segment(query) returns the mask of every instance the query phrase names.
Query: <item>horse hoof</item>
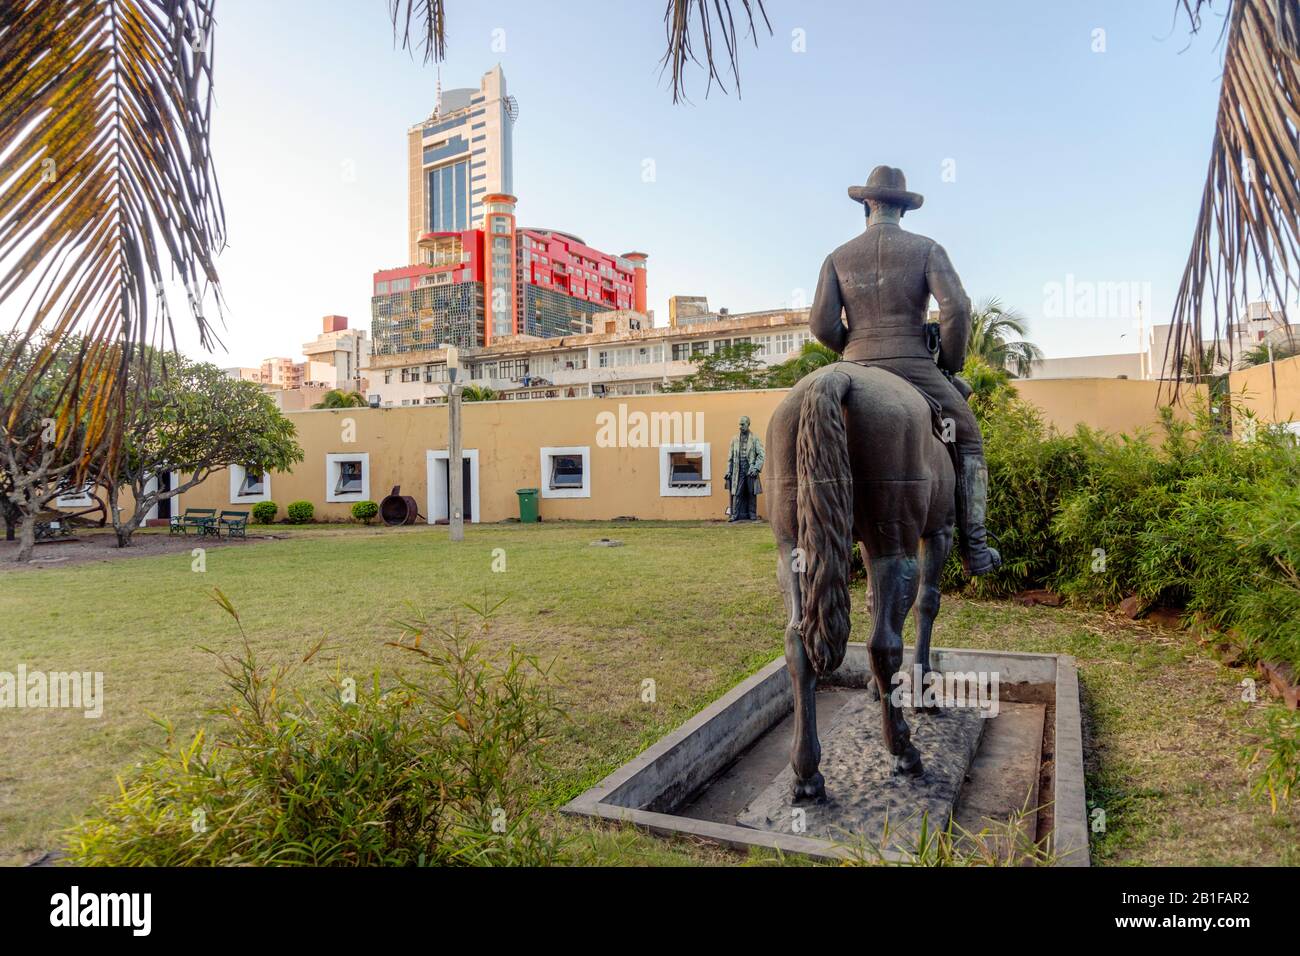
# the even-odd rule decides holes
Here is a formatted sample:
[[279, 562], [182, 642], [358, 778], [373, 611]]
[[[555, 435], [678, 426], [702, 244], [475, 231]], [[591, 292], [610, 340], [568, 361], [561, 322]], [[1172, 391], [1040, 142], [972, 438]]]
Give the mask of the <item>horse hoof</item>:
[[878, 684], [873, 680], [869, 687], [869, 691], [870, 697], [873, 702], [878, 702], [880, 699], [880, 690]]
[[813, 802], [825, 802], [826, 796], [824, 778], [820, 772], [816, 772], [806, 780], [795, 779], [791, 789], [792, 798], [794, 803]]
[[924, 770], [920, 753], [913, 745], [909, 744], [902, 755], [894, 757], [893, 770], [895, 774], [910, 776], [919, 776]]

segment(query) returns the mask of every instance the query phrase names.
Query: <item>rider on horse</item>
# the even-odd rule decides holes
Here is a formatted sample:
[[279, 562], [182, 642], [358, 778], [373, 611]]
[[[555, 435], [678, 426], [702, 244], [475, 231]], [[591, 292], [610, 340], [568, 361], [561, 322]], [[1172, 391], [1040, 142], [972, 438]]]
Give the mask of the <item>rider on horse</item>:
[[[905, 211], [921, 207], [923, 196], [906, 190], [905, 177], [900, 169], [879, 165], [871, 174], [866, 185], [849, 187], [849, 197], [867, 206], [868, 220], [865, 231], [830, 254], [823, 265], [810, 315], [811, 332], [821, 343], [842, 354], [844, 361], [880, 367], [901, 376], [923, 393], [944, 419], [951, 422], [955, 452], [958, 519], [963, 567], [972, 575], [990, 574], [1002, 564], [997, 550], [988, 545], [986, 528], [987, 472], [979, 428], [962, 392], [952, 379], [963, 365], [971, 324], [970, 303], [944, 249], [933, 240], [901, 229], [899, 221]], [[931, 295], [938, 301], [940, 314], [937, 362], [927, 338], [926, 317]]]

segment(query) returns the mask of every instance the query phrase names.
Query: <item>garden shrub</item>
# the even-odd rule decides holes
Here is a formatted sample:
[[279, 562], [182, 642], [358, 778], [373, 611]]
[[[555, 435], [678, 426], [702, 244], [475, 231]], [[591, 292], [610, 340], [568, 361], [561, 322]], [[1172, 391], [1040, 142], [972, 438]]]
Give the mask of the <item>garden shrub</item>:
[[[996, 573], [969, 581], [970, 592], [980, 596], [1001, 596], [1039, 585], [1053, 573], [1061, 560], [1060, 546], [1050, 526], [1061, 497], [1079, 481], [1084, 462], [1076, 439], [1060, 436], [1045, 424], [1037, 407], [1019, 398], [1011, 387], [997, 383], [979, 386], [971, 404], [983, 433], [989, 476], [988, 527], [995, 533], [1004, 564]], [[956, 548], [944, 572], [944, 586], [949, 589], [960, 587], [965, 581]], [[969, 363], [963, 374], [981, 384], [991, 378], [986, 366]]]
[[[1020, 399], [1006, 379], [975, 363], [969, 363], [964, 373], [977, 387], [971, 403], [982, 430], [990, 475], [988, 521], [1005, 563], [995, 574], [967, 582], [955, 554], [945, 570], [944, 587], [962, 587], [979, 596], [998, 596], [1033, 587], [1052, 587], [1074, 599], [1112, 603], [1135, 593], [1142, 603], [1177, 606], [1221, 629], [1232, 629], [1249, 658], [1289, 662], [1300, 671], [1300, 471], [1295, 439], [1282, 428], [1259, 425], [1225, 393], [1194, 406], [1191, 421], [1176, 421], [1169, 409], [1162, 410], [1158, 431], [1115, 436], [1081, 427], [1066, 437], [1045, 425], [1037, 409]], [[1231, 436], [1224, 423], [1236, 420], [1252, 440]]]
[[1074, 435], [1084, 462], [1080, 481], [1061, 502], [1051, 528], [1061, 549], [1061, 561], [1050, 581], [1067, 596], [1115, 603], [1136, 588], [1147, 598], [1155, 596], [1138, 584], [1143, 533], [1158, 515], [1171, 509], [1173, 502], [1167, 483], [1167, 471], [1146, 433], [1114, 436], [1081, 428]]
[[1273, 706], [1268, 711], [1262, 737], [1258, 742], [1243, 748], [1241, 752], [1242, 761], [1248, 770], [1254, 770], [1251, 783], [1252, 796], [1259, 798], [1267, 793], [1272, 812], [1277, 814], [1280, 803], [1289, 802], [1293, 792], [1300, 791], [1300, 713], [1290, 711], [1281, 706]]
[[[1269, 583], [1284, 587], [1286, 554], [1297, 556], [1300, 546], [1286, 541], [1285, 503], [1294, 500], [1300, 465], [1292, 437], [1278, 428], [1258, 428], [1250, 442], [1223, 432], [1216, 414], [1201, 403], [1190, 422], [1176, 422], [1167, 408], [1161, 411], [1164, 437], [1159, 447], [1120, 437], [1092, 436], [1086, 450], [1088, 465], [1084, 484], [1065, 501], [1053, 526], [1071, 559], [1059, 571], [1056, 582], [1067, 595], [1113, 601], [1133, 592], [1145, 603], [1163, 603], [1184, 607], [1220, 627], [1233, 626], [1252, 592]], [[1104, 549], [1104, 564], [1089, 559], [1097, 548]], [[1253, 515], [1273, 515], [1271, 521], [1253, 520]]]
[[269, 524], [273, 523], [278, 512], [278, 504], [272, 501], [263, 501], [253, 505], [251, 511], [254, 522], [260, 524]]
[[371, 500], [363, 500], [353, 504], [351, 511], [352, 515], [355, 519], [368, 525], [379, 512], [379, 507], [377, 503]]
[[[270, 668], [257, 659], [245, 636], [242, 654], [219, 659], [231, 695], [215, 715], [217, 725], [179, 743], [166, 722], [167, 744], [157, 757], [129, 772], [88, 817], [68, 832], [68, 854], [74, 865], [544, 865], [560, 860], [564, 842], [541, 824], [545, 815], [538, 801], [542, 749], [559, 718], [544, 670], [514, 649], [490, 658], [479, 641], [488, 624], [484, 614], [478, 624], [435, 627], [422, 618], [406, 624], [393, 653], [418, 656], [415, 678], [384, 682], [377, 673], [358, 687], [335, 675], [326, 691], [306, 694], [289, 680], [319, 650], [320, 644], [295, 664]], [[238, 621], [235, 610], [218, 590], [216, 600]]]
[[1227, 536], [1247, 563], [1251, 573], [1232, 601], [1230, 622], [1249, 657], [1290, 663], [1295, 673], [1300, 674], [1300, 495], [1297, 477], [1277, 477], [1258, 486], [1253, 495], [1237, 508]]
[[289, 504], [286, 511], [286, 522], [292, 524], [304, 524], [312, 521], [314, 514], [314, 506], [310, 501], [300, 500]]

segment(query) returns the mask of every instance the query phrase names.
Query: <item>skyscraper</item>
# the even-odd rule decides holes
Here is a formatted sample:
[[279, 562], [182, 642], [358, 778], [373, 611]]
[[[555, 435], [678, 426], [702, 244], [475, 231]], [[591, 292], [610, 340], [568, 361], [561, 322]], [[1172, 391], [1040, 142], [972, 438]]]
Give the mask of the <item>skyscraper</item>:
[[600, 312], [646, 311], [646, 254], [635, 251], [615, 256], [589, 246], [573, 233], [517, 226], [512, 181], [512, 126], [519, 112], [499, 65], [484, 74], [479, 87], [440, 91], [431, 117], [408, 130], [409, 179], [408, 264], [374, 272], [371, 325], [375, 357], [435, 350], [447, 344], [473, 350], [512, 336], [551, 337], [592, 333]]
[[409, 187], [408, 243], [410, 264], [425, 264], [427, 252], [420, 247], [420, 239], [427, 233], [448, 233], [483, 228], [485, 216], [484, 197], [490, 194], [512, 194], [512, 126], [518, 114], [518, 103], [507, 93], [506, 80], [499, 64], [484, 74], [479, 87], [441, 91], [433, 113], [426, 120], [408, 129]]

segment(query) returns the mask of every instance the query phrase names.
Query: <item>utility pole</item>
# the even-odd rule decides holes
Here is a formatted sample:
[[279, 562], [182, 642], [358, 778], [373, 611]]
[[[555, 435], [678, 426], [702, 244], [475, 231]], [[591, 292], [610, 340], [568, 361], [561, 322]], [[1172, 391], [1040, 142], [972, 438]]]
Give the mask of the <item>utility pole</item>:
[[449, 417], [448, 450], [449, 514], [450, 540], [454, 543], [464, 540], [463, 504], [464, 498], [462, 463], [462, 440], [461, 397], [462, 389], [457, 387], [455, 382], [458, 370], [458, 349], [453, 346], [447, 348], [448, 399]]

